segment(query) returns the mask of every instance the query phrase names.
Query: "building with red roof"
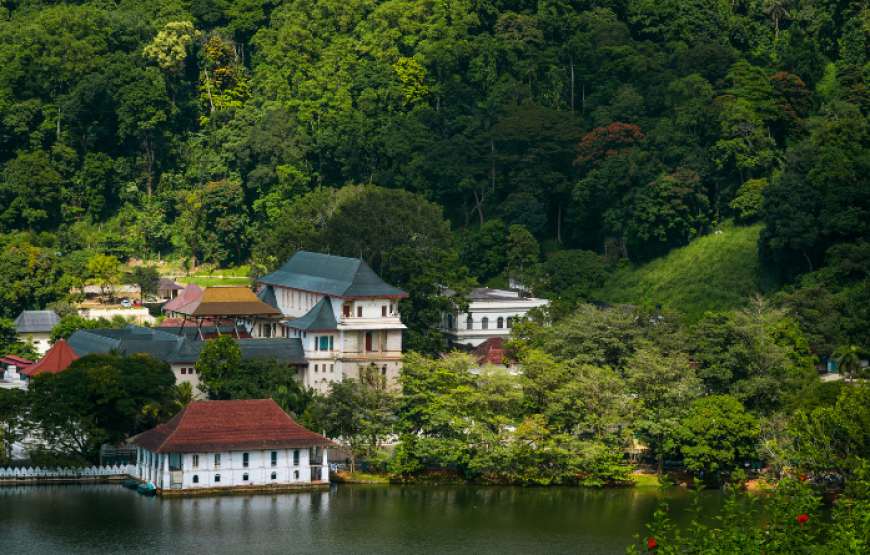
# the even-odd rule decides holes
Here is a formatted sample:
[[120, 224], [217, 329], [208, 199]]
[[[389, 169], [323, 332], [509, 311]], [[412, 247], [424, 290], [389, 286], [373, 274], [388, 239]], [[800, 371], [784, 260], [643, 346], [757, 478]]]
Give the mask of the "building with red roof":
[[277, 486], [301, 484], [328, 483], [327, 448], [337, 446], [334, 442], [297, 424], [272, 399], [198, 402], [190, 403], [167, 423], [132, 438], [129, 442], [137, 446], [137, 478], [154, 484], [158, 490], [183, 490]]
[[161, 310], [167, 315], [171, 317], [175, 317], [178, 310], [197, 299], [202, 294], [202, 290], [196, 283], [190, 283], [176, 296], [162, 305]]
[[34, 364], [18, 371], [28, 381], [40, 373], [57, 373], [67, 369], [71, 363], [79, 358], [78, 354], [73, 350], [65, 340], [59, 339], [52, 348], [48, 350], [44, 357]]

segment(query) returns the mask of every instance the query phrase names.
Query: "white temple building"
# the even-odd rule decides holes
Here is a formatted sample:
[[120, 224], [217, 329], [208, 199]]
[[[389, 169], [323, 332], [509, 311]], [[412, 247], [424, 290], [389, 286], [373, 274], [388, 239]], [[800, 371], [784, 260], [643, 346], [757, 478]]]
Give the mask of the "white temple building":
[[137, 446], [135, 473], [138, 479], [154, 484], [160, 493], [165, 494], [165, 490], [232, 489], [263, 489], [306, 485], [329, 484], [327, 448], [338, 446], [334, 442], [297, 424], [272, 400], [254, 400], [192, 402], [165, 424], [132, 438], [129, 442]]
[[530, 310], [546, 306], [549, 301], [545, 299], [524, 297], [520, 291], [505, 289], [492, 289], [485, 287], [480, 287], [471, 291], [467, 298], [471, 301], [467, 313], [443, 313], [439, 331], [452, 343], [477, 347], [487, 340], [494, 338], [506, 338], [510, 336], [513, 322], [526, 317]]

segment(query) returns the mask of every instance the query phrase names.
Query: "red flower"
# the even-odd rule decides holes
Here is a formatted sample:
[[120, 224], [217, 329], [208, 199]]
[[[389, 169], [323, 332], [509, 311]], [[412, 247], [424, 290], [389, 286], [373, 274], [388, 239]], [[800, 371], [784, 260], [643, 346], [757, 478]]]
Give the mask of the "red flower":
[[803, 530], [803, 526], [808, 520], [808, 516], [802, 514], [797, 517], [797, 519], [801, 526], [802, 531]]
[[805, 482], [807, 480], [807, 476], [804, 474], [800, 474], [798, 477], [798, 478], [801, 482]]
[[658, 544], [657, 543], [653, 538], [648, 539], [648, 543], [650, 554]]

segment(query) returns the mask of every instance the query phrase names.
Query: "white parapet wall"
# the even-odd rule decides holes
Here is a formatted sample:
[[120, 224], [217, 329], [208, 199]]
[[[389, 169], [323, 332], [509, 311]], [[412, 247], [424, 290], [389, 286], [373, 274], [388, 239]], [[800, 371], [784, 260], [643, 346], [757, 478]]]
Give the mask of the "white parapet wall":
[[134, 318], [133, 323], [140, 324], [153, 324], [157, 321], [150, 313], [148, 309], [143, 307], [137, 308], [116, 308], [83, 308], [79, 310], [81, 317], [90, 320], [96, 320], [102, 317], [110, 320], [115, 316], [121, 316], [126, 319]]
[[17, 482], [21, 480], [48, 481], [56, 479], [99, 479], [105, 477], [114, 477], [118, 478], [135, 475], [136, 469], [134, 465], [119, 465], [115, 466], [94, 466], [82, 468], [42, 468], [38, 467], [18, 468], [0, 468], [0, 485], [9, 482]]

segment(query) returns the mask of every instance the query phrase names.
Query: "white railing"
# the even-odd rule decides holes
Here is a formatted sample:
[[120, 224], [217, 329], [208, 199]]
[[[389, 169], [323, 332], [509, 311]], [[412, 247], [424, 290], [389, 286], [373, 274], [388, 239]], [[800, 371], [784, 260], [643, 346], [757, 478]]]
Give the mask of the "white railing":
[[46, 477], [77, 477], [125, 475], [135, 475], [135, 465], [117, 465], [115, 466], [96, 466], [81, 468], [42, 468], [38, 467], [28, 468], [4, 468], [0, 467], [0, 480], [7, 479], [37, 478]]

